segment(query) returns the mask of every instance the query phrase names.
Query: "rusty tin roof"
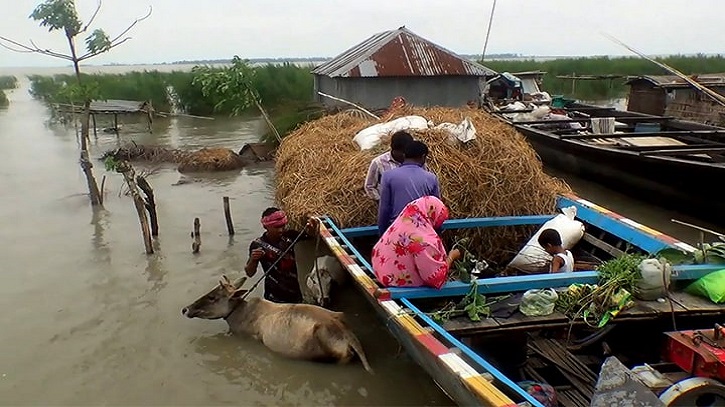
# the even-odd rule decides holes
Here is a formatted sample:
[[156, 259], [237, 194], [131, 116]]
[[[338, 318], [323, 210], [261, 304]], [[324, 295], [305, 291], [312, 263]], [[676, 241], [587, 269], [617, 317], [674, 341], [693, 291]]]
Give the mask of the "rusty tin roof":
[[380, 77], [403, 76], [440, 76], [445, 75], [488, 76], [497, 75], [495, 71], [460, 56], [415, 34], [404, 27], [376, 34], [327, 62], [316, 67], [312, 72], [319, 75], [325, 75], [331, 77]]
[[[642, 80], [646, 81], [657, 87], [666, 88], [675, 88], [688, 87], [692, 86], [679, 77], [674, 75], [643, 75], [639, 76], [628, 77], [626, 84], [630, 84]], [[716, 73], [712, 74], [690, 75], [690, 78], [705, 86], [711, 86], [720, 87], [725, 86], [725, 73]]]

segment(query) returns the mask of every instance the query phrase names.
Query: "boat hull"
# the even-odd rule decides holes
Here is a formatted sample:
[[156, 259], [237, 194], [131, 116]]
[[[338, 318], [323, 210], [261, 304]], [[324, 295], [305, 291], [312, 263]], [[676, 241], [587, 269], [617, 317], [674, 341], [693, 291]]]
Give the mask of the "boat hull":
[[563, 172], [596, 182], [644, 201], [654, 203], [665, 208], [696, 217], [720, 225], [725, 224], [725, 220], [722, 214], [725, 206], [719, 196], [718, 180], [725, 179], [725, 166], [684, 160], [668, 157], [654, 157], [608, 147], [599, 146], [580, 141], [559, 138], [555, 134], [523, 125], [514, 125], [526, 138], [533, 147], [545, 165]]

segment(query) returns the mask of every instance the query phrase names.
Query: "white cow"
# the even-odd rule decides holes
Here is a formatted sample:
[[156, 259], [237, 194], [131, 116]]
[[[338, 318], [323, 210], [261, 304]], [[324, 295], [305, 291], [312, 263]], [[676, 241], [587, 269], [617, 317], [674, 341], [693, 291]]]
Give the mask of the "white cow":
[[306, 283], [318, 305], [326, 305], [329, 301], [333, 281], [338, 285], [345, 282], [346, 273], [341, 264], [334, 256], [323, 256], [316, 259], [316, 265], [313, 265], [312, 269], [307, 276]]

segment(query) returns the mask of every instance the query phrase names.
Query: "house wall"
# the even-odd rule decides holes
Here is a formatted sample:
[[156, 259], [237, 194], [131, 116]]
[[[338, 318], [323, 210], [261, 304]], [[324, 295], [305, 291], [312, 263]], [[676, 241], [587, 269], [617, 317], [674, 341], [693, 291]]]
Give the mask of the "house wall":
[[317, 95], [317, 90], [349, 101], [370, 109], [387, 108], [395, 97], [400, 96], [404, 97], [408, 103], [420, 106], [449, 106], [453, 107], [464, 106], [470, 100], [477, 101], [479, 97], [479, 78], [475, 76], [404, 77], [339, 78], [332, 78], [315, 74], [315, 88], [316, 100], [327, 106], [346, 106], [345, 104]]
[[643, 81], [642, 83], [633, 83], [630, 87], [628, 98], [627, 110], [646, 114], [659, 115], [664, 115], [666, 104], [666, 94], [663, 88], [655, 87], [648, 82]]
[[[697, 90], [689, 88], [678, 88], [669, 90], [670, 97], [668, 99], [665, 111], [665, 115], [671, 116], [683, 119], [712, 125], [725, 126], [725, 107], [717, 103], [701, 92]], [[711, 87], [709, 88], [722, 95], [725, 95], [725, 87]]]

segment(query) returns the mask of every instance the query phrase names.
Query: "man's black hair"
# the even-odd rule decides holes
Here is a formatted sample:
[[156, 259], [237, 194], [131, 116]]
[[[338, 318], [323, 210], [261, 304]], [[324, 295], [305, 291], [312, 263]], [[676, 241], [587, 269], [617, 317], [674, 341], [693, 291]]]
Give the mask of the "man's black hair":
[[412, 136], [408, 132], [404, 131], [398, 131], [392, 135], [390, 144], [391, 150], [404, 151], [407, 144], [414, 140]]
[[538, 242], [542, 247], [546, 247], [547, 244], [553, 246], [558, 246], [562, 245], [561, 237], [558, 231], [554, 229], [546, 229], [541, 232], [538, 238]]
[[421, 141], [415, 140], [409, 142], [405, 147], [404, 153], [406, 159], [421, 159], [429, 153], [429, 150], [426, 144]]
[[268, 216], [280, 210], [278, 209], [280, 208], [273, 207], [269, 207], [263, 211], [262, 216], [263, 217]]

